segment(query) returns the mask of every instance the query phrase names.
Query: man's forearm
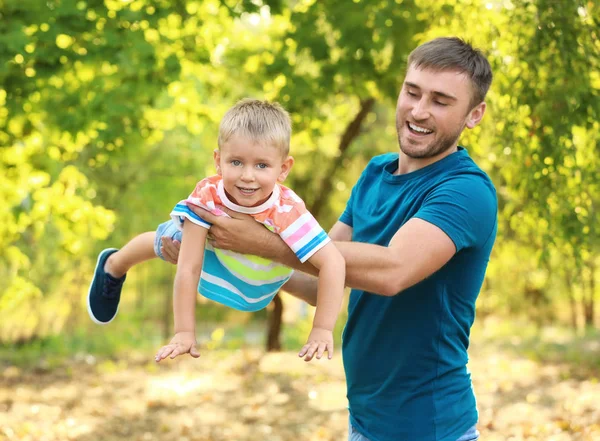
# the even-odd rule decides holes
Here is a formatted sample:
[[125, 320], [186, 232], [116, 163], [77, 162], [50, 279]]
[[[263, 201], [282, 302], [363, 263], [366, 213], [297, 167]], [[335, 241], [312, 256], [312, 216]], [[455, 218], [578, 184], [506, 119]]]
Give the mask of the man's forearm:
[[346, 286], [367, 291], [373, 293], [384, 295], [394, 295], [406, 287], [401, 285], [403, 280], [402, 273], [402, 263], [397, 259], [397, 255], [388, 247], [357, 242], [335, 242], [336, 246], [344, 258], [346, 263]]
[[[407, 222], [394, 236], [388, 246], [349, 241], [350, 236], [347, 230], [344, 235], [343, 226], [332, 232], [332, 238], [343, 240], [333, 242], [346, 261], [346, 286], [386, 296], [393, 296], [422, 281], [443, 267], [454, 255], [457, 251], [455, 243], [442, 229], [426, 221], [416, 218]], [[305, 272], [317, 275], [318, 271], [300, 264], [293, 253], [278, 236], [271, 234], [270, 246], [268, 248], [271, 253], [268, 257]]]
[[[398, 268], [394, 266], [393, 257], [390, 252], [389, 248], [375, 245], [353, 242], [341, 242], [335, 241], [334, 243], [346, 261], [346, 286], [384, 295], [389, 295], [395, 284], [388, 282], [387, 275], [396, 272]], [[271, 238], [265, 246], [260, 248], [261, 256], [278, 262], [312, 276], [318, 276], [318, 270], [309, 263], [301, 263], [295, 254], [279, 236], [271, 233]], [[294, 295], [314, 305], [312, 299], [313, 295], [308, 293], [310, 289], [314, 289], [314, 298], [316, 303], [317, 280], [313, 277], [309, 279], [297, 279], [286, 284], [284, 289]]]
[[452, 239], [440, 228], [426, 221], [419, 219], [411, 219], [395, 234], [388, 246], [382, 246], [357, 242], [335, 242], [346, 261], [346, 284], [352, 287], [387, 296], [393, 296], [422, 281], [442, 268], [457, 252], [456, 246]]
[[283, 286], [283, 290], [313, 306], [316, 306], [317, 302], [318, 279], [316, 277], [297, 271], [296, 271], [287, 283]]
[[298, 270], [311, 275], [318, 276], [318, 269], [308, 262], [301, 263], [296, 255], [288, 245], [277, 235], [273, 233], [269, 233], [263, 246], [256, 247], [256, 254], [265, 258], [276, 261], [293, 269]]

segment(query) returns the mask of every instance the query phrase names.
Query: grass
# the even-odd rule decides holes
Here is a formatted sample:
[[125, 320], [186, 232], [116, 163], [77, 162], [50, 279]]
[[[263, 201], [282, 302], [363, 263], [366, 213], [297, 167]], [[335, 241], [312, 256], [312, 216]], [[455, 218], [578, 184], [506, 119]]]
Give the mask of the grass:
[[531, 360], [542, 363], [553, 363], [569, 365], [569, 371], [572, 376], [592, 378], [598, 379], [600, 375], [600, 330], [594, 329], [588, 329], [576, 332], [570, 328], [562, 326], [548, 326], [541, 329], [530, 323], [505, 320], [494, 318], [486, 323], [478, 324], [472, 331], [472, 340], [474, 344], [480, 347], [488, 345], [496, 350], [500, 349]]
[[[14, 365], [20, 367], [39, 367], [50, 368], [66, 364], [75, 359], [83, 359], [90, 355], [97, 358], [114, 359], [125, 353], [133, 352], [152, 355], [167, 339], [159, 323], [144, 321], [138, 316], [123, 314], [117, 323], [106, 326], [99, 326], [88, 323], [77, 328], [73, 331], [21, 344], [0, 345], [0, 365]], [[565, 327], [549, 327], [539, 330], [533, 325], [496, 318], [477, 323], [472, 331], [472, 344], [479, 349], [496, 351], [501, 350], [539, 362], [569, 364], [571, 375], [597, 379], [600, 371], [600, 330], [591, 330], [578, 334]], [[245, 324], [233, 323], [199, 323], [197, 328], [198, 340], [201, 348], [236, 350], [242, 348], [263, 348], [266, 337], [266, 321], [252, 321]], [[305, 318], [284, 324], [281, 337], [283, 351], [297, 351], [305, 344], [311, 325], [310, 314]], [[341, 335], [346, 318], [341, 316], [334, 333], [336, 352], [341, 350]]]

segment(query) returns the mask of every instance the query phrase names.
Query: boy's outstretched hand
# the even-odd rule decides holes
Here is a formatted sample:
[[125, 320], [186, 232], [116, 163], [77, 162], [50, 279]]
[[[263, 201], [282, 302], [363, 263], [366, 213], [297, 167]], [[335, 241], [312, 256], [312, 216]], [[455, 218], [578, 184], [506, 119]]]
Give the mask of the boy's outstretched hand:
[[179, 355], [189, 353], [193, 358], [197, 358], [201, 355], [196, 347], [196, 340], [194, 332], [179, 332], [173, 337], [169, 344], [162, 347], [157, 353], [154, 361], [159, 362], [169, 356], [172, 359]]
[[300, 351], [298, 355], [299, 357], [303, 357], [306, 362], [311, 361], [316, 354], [316, 359], [321, 359], [321, 358], [326, 350], [328, 354], [328, 359], [332, 359], [334, 347], [333, 339], [333, 335], [332, 331], [327, 329], [314, 327], [311, 332], [306, 343]]

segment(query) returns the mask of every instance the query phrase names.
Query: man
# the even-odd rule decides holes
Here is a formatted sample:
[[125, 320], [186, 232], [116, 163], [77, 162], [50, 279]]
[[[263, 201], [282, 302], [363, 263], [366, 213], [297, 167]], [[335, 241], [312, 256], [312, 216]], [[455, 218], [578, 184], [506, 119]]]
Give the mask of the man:
[[[485, 97], [492, 80], [491, 68], [485, 56], [458, 38], [439, 38], [419, 46], [409, 56], [407, 73], [397, 102], [396, 125], [400, 150], [398, 154], [385, 154], [372, 159], [354, 187], [346, 208], [329, 234], [346, 260], [346, 284], [353, 288], [350, 297], [342, 350], [348, 390], [351, 441], [469, 441], [478, 439], [476, 401], [467, 367], [470, 328], [474, 320], [476, 302], [496, 235], [497, 223], [497, 201], [494, 187], [487, 175], [476, 166], [458, 140], [463, 130], [478, 125], [486, 110]], [[232, 213], [233, 219], [220, 218], [197, 212], [212, 224], [211, 233], [217, 247], [238, 251], [258, 253], [310, 274], [317, 274], [315, 269], [299, 262], [280, 239], [252, 220]], [[314, 306], [316, 302], [316, 278], [297, 271], [284, 289]], [[177, 259], [177, 247], [167, 239], [163, 245], [172, 262]]]

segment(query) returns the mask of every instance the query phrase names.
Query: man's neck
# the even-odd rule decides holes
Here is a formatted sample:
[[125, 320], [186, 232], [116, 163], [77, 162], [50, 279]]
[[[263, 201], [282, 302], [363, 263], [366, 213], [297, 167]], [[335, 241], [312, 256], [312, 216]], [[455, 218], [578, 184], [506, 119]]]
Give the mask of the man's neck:
[[458, 146], [456, 145], [451, 147], [435, 156], [426, 158], [412, 158], [406, 155], [400, 150], [398, 161], [398, 167], [394, 174], [395, 175], [407, 174], [418, 170], [437, 162], [453, 153], [457, 152]]

